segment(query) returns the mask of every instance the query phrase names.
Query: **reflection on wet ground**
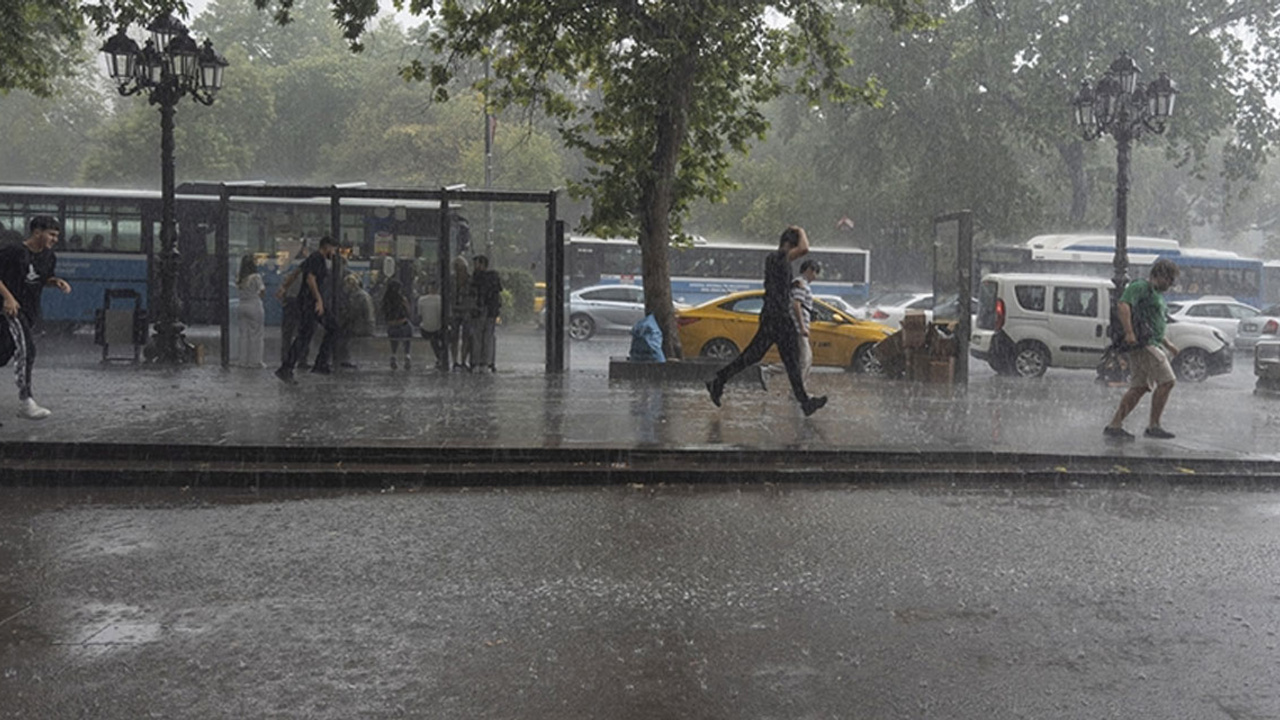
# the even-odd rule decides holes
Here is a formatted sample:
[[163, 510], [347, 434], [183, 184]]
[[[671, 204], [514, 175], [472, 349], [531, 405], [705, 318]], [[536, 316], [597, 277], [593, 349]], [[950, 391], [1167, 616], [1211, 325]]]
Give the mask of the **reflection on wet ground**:
[[1118, 483], [1092, 487], [963, 486], [657, 486], [521, 489], [423, 489], [337, 493], [156, 490], [53, 490], [0, 488], [0, 718], [293, 717], [597, 717], [603, 708], [620, 717], [1091, 717], [1133, 707], [1150, 717], [1274, 717], [1280, 704], [1272, 679], [1280, 620], [1275, 578], [1277, 493]]
[[[701, 383], [610, 382], [606, 366], [613, 347], [582, 342], [571, 372], [561, 377], [542, 374], [539, 337], [516, 333], [506, 347], [514, 354], [497, 375], [392, 371], [379, 365], [325, 377], [307, 375], [298, 386], [283, 386], [267, 371], [196, 366], [178, 371], [97, 364], [54, 355], [42, 380], [42, 401], [56, 412], [42, 423], [7, 422], [0, 429], [0, 441], [223, 446], [264, 445], [374, 447], [734, 449], [877, 452], [992, 452], [1123, 458], [1280, 459], [1280, 408], [1272, 399], [1254, 396], [1251, 369], [1242, 361], [1233, 373], [1200, 383], [1180, 383], [1170, 401], [1165, 424], [1179, 434], [1173, 441], [1140, 440], [1123, 446], [1104, 443], [1100, 433], [1124, 390], [1096, 384], [1088, 372], [1052, 371], [1042, 379], [1001, 378], [976, 365], [968, 388], [886, 381], [829, 369], [814, 371], [811, 391], [830, 396], [830, 404], [812, 418], [804, 418], [783, 382], [765, 391], [749, 383], [728, 387], [722, 409], [712, 406]], [[1144, 426], [1145, 402], [1130, 421], [1131, 429]]]

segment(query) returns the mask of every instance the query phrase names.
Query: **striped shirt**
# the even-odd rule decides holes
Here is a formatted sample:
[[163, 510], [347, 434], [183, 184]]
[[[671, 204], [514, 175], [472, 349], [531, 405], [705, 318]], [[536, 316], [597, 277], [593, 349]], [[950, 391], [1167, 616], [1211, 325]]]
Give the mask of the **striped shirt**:
[[798, 321], [793, 311], [792, 318], [797, 323], [797, 333], [808, 333], [813, 306], [813, 295], [809, 284], [804, 277], [800, 276], [793, 281], [791, 292], [791, 298], [793, 302], [799, 302], [803, 308]]

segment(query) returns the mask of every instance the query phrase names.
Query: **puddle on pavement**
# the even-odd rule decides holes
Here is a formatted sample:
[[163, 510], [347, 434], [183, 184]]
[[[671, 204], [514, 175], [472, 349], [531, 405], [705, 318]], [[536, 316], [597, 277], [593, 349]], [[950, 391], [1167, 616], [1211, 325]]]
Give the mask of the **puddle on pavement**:
[[157, 641], [161, 634], [160, 624], [149, 617], [140, 607], [124, 604], [86, 603], [72, 613], [66, 635], [70, 639], [54, 643], [81, 657], [95, 657], [119, 649], [133, 647]]

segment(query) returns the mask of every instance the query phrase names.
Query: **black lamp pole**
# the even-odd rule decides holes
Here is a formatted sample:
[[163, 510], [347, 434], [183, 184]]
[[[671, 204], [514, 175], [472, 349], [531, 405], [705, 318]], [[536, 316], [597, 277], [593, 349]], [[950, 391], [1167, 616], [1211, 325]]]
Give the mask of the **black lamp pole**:
[[1130, 183], [1130, 151], [1132, 142], [1146, 132], [1163, 133], [1173, 109], [1177, 89], [1166, 73], [1160, 73], [1158, 78], [1144, 88], [1136, 82], [1141, 70], [1127, 52], [1122, 52], [1094, 88], [1087, 79], [1081, 82], [1080, 90], [1073, 99], [1075, 118], [1085, 140], [1093, 140], [1108, 134], [1115, 139], [1117, 147], [1117, 163], [1114, 270], [1113, 281], [1116, 290], [1113, 301], [1122, 293], [1128, 282], [1127, 223], [1127, 206]]
[[102, 46], [109, 73], [122, 96], [146, 93], [150, 104], [159, 105], [161, 117], [162, 210], [161, 225], [160, 292], [156, 309], [155, 335], [145, 350], [146, 357], [156, 362], [173, 365], [191, 362], [194, 358], [194, 349], [181, 333], [185, 329], [179, 322], [179, 300], [177, 292], [179, 264], [176, 231], [174, 150], [174, 117], [177, 102], [187, 95], [205, 106], [211, 105], [222, 84], [223, 71], [228, 64], [207, 39], [201, 48], [190, 36], [186, 27], [172, 15], [166, 14], [154, 20], [148, 27], [151, 37], [141, 50], [122, 28]]

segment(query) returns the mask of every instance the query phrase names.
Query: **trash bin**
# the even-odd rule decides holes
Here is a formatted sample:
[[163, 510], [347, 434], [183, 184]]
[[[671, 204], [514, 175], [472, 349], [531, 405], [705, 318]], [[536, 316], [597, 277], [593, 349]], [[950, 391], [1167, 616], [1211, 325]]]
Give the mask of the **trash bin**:
[[[117, 360], [139, 362], [142, 348], [147, 342], [149, 337], [147, 311], [141, 305], [141, 295], [134, 289], [106, 289], [104, 293], [103, 307], [95, 312], [95, 343], [102, 346], [102, 363]], [[132, 357], [112, 357], [110, 353], [112, 346], [132, 345]], [[131, 307], [112, 307], [112, 299], [131, 301]]]

